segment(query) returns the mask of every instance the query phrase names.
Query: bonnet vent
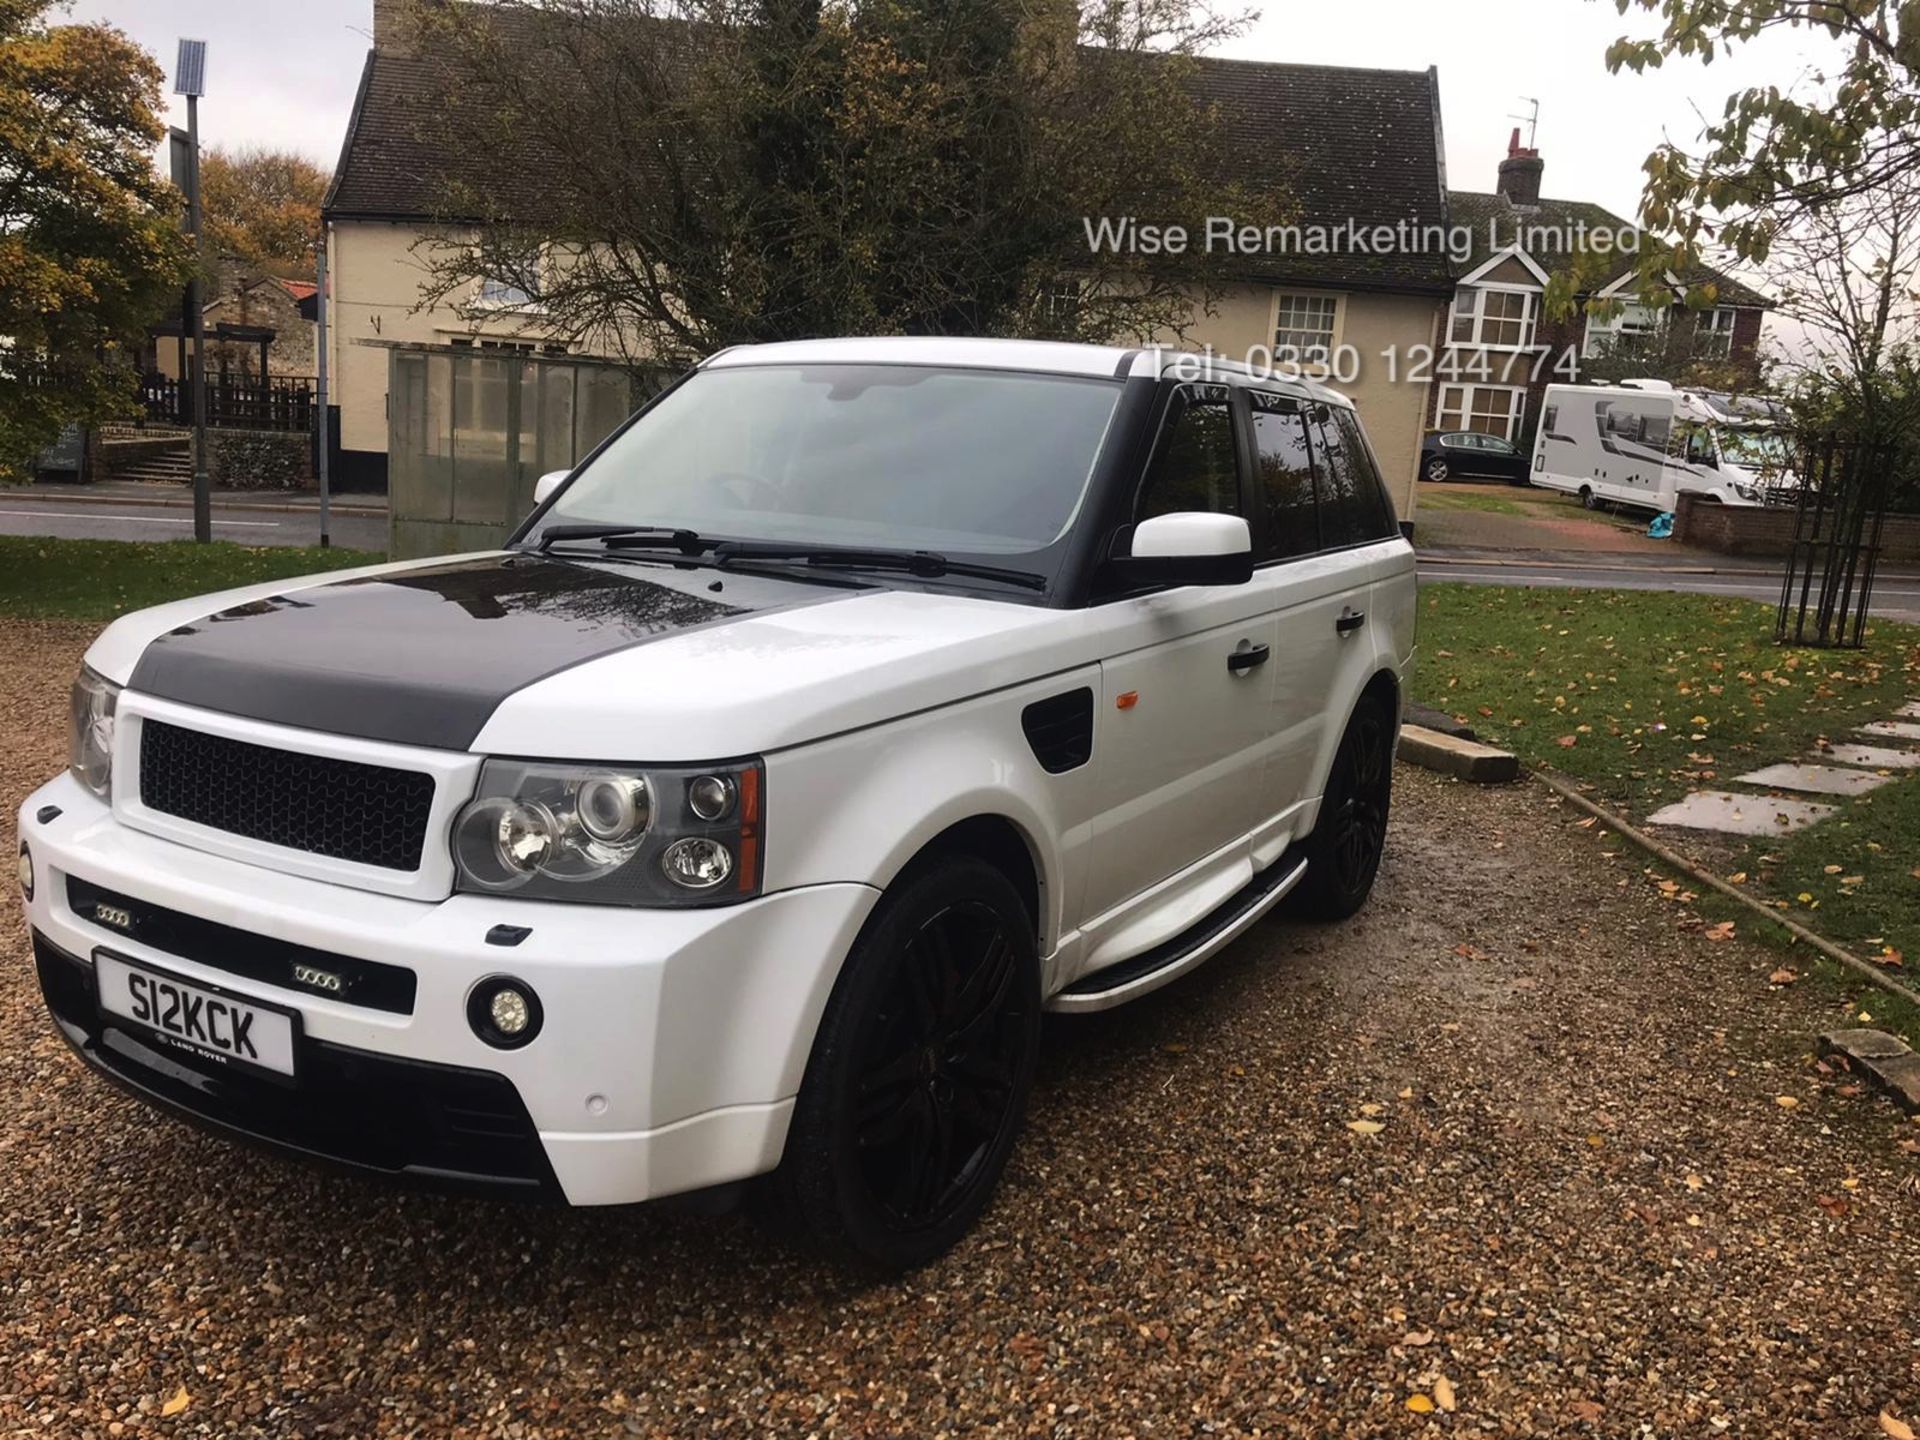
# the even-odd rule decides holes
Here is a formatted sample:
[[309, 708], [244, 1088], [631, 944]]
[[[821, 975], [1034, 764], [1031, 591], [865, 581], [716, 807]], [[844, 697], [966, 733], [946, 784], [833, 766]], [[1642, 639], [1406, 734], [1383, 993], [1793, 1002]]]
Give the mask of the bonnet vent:
[[1064, 773], [1086, 764], [1091, 757], [1093, 738], [1093, 691], [1083, 687], [1029, 705], [1022, 712], [1023, 730], [1037, 760], [1048, 773]]

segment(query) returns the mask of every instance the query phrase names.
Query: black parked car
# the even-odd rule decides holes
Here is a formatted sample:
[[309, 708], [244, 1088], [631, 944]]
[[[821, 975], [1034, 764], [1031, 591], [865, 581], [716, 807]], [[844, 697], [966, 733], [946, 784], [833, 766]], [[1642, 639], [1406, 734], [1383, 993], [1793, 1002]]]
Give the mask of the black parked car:
[[1504, 438], [1477, 432], [1432, 432], [1424, 438], [1419, 471], [1423, 479], [1436, 482], [1469, 477], [1499, 478], [1516, 485], [1528, 483], [1528, 456]]

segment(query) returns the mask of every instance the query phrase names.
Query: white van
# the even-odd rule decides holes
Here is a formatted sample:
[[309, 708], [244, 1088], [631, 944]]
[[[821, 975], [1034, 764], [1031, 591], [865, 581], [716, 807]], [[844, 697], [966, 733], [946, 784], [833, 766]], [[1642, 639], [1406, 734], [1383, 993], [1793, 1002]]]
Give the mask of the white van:
[[1588, 509], [1609, 502], [1671, 512], [1680, 494], [1690, 492], [1727, 505], [1789, 505], [1798, 497], [1787, 435], [1775, 422], [1740, 412], [1726, 395], [1678, 389], [1659, 381], [1636, 380], [1617, 386], [1555, 385], [1547, 388], [1530, 471], [1532, 484], [1577, 494]]

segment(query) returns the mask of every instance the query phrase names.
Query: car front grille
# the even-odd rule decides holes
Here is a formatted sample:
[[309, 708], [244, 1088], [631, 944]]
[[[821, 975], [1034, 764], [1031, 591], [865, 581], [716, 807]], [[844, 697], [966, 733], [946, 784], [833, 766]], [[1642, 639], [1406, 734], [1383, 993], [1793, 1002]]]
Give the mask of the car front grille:
[[294, 752], [190, 730], [149, 718], [141, 722], [139, 787], [141, 802], [151, 810], [252, 840], [399, 872], [419, 869], [436, 782], [431, 774]]

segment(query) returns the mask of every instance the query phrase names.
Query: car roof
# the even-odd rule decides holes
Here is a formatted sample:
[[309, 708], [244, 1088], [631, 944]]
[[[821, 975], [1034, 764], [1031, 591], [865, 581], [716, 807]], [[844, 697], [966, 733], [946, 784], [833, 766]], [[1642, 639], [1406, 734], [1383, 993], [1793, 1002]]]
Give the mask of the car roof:
[[1346, 406], [1352, 403], [1347, 397], [1307, 379], [1263, 372], [1213, 354], [1159, 346], [1123, 347], [1001, 338], [884, 336], [805, 340], [730, 347], [708, 358], [700, 368], [723, 369], [795, 364], [887, 364], [989, 369], [1116, 379], [1157, 376], [1202, 382], [1253, 384], [1285, 394]]

